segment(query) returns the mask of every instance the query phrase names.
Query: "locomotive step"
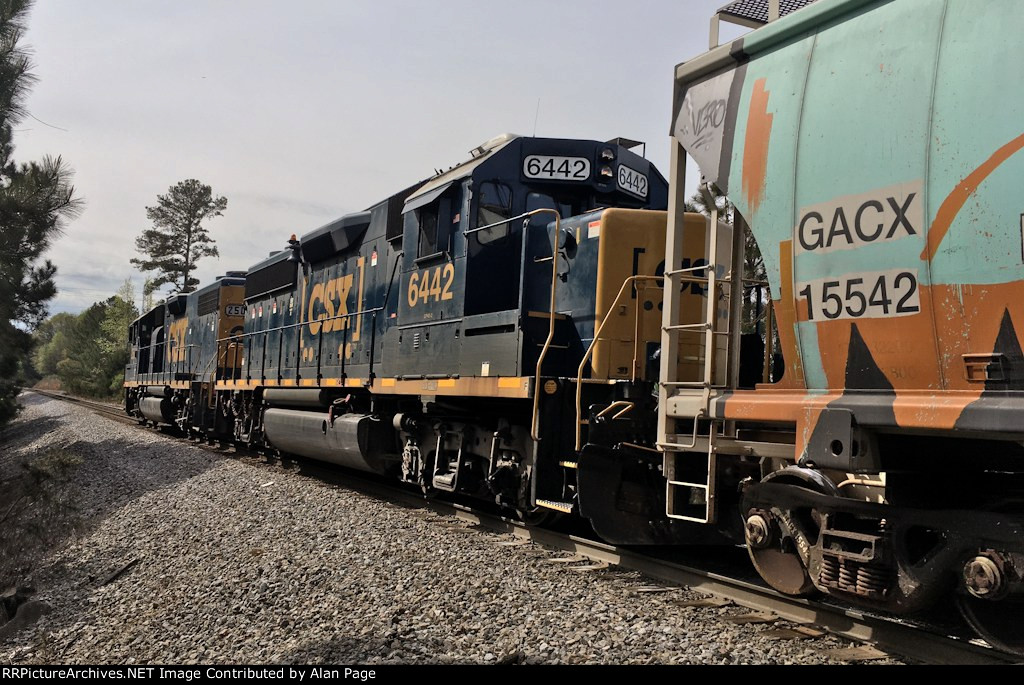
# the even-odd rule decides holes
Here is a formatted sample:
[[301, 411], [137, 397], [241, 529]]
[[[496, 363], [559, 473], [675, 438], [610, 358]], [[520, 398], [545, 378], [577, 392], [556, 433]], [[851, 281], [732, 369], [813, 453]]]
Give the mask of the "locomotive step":
[[564, 502], [539, 499], [535, 501], [537, 506], [546, 508], [565, 513], [571, 513], [574, 505], [572, 502]]
[[433, 486], [437, 489], [452, 492], [455, 488], [455, 481], [457, 474], [455, 471], [447, 473], [434, 475], [433, 480]]

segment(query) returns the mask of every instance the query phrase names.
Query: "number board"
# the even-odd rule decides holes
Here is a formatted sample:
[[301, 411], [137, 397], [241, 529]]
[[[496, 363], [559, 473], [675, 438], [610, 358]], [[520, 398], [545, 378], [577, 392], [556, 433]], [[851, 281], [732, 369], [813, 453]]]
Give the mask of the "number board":
[[245, 305], [239, 304], [233, 304], [225, 306], [225, 315], [229, 317], [240, 317], [244, 316], [246, 310]]
[[645, 199], [648, 194], [648, 180], [647, 176], [631, 168], [624, 165], [619, 165], [617, 175], [617, 184], [620, 189]]
[[920, 296], [916, 269], [895, 269], [881, 272], [857, 272], [804, 282], [796, 284], [797, 295], [807, 303], [807, 321], [848, 319], [900, 317], [920, 313]]
[[579, 182], [584, 182], [590, 180], [591, 170], [590, 159], [579, 157], [532, 155], [525, 158], [523, 164], [523, 172], [526, 178]]

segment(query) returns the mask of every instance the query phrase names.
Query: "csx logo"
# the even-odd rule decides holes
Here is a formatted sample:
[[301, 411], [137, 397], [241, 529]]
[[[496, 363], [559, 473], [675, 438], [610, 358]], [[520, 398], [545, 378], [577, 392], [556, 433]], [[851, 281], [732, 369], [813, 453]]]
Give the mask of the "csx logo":
[[[707, 289], [699, 283], [690, 281], [683, 281], [680, 289], [680, 293], [689, 293], [703, 297]], [[707, 267], [708, 263], [706, 259], [700, 258], [696, 260], [692, 260], [688, 257], [684, 257], [680, 263], [680, 269], [684, 270], [692, 268]], [[706, 268], [702, 268], [689, 274], [690, 276], [698, 278], [705, 278], [707, 273]], [[663, 259], [658, 265], [655, 272], [655, 276], [664, 276], [665, 270], [665, 262]], [[724, 269], [719, 266], [715, 268], [716, 278], [724, 278]], [[636, 266], [634, 266], [634, 276], [638, 273]]]
[[325, 283], [318, 283], [313, 286], [308, 306], [307, 317], [310, 335], [317, 335], [321, 330], [325, 333], [342, 330], [348, 327], [349, 323], [348, 297], [354, 282], [354, 273], [329, 280]]
[[169, 325], [167, 335], [168, 343], [166, 347], [166, 357], [168, 361], [175, 362], [181, 362], [186, 360], [186, 336], [188, 328], [188, 319], [181, 318], [174, 321]]

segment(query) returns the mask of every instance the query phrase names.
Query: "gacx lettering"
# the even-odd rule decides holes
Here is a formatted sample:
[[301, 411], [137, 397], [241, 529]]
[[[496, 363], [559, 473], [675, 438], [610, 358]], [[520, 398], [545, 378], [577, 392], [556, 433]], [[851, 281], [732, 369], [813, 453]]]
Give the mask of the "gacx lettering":
[[920, 183], [907, 184], [865, 195], [845, 197], [803, 209], [796, 227], [797, 252], [826, 252], [834, 250], [850, 249], [877, 242], [885, 242], [918, 235], [922, 217]]

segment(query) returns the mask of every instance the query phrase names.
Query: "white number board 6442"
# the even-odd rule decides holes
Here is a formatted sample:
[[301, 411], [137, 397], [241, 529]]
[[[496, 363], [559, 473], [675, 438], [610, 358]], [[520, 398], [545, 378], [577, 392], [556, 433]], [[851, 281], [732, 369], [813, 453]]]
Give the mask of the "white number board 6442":
[[590, 179], [591, 165], [589, 159], [578, 157], [532, 155], [525, 158], [523, 164], [523, 171], [526, 178], [582, 182]]
[[631, 168], [624, 165], [619, 165], [617, 173], [617, 184], [621, 189], [646, 199], [648, 192], [648, 181], [647, 176]]

